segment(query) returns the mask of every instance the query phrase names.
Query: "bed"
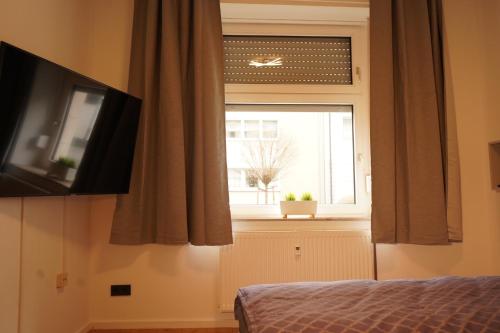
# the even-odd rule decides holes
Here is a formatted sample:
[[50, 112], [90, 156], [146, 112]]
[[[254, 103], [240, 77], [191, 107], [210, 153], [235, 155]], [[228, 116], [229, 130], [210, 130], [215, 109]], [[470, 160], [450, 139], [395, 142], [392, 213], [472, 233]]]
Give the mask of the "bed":
[[500, 333], [500, 276], [468, 278], [462, 277], [445, 277], [426, 280], [409, 280], [375, 281], [368, 280], [256, 285], [239, 289], [235, 303], [235, 315], [240, 324], [240, 332], [248, 333], [302, 332], [306, 333], [325, 332], [336, 333], [341, 332], [348, 333], [371, 332], [375, 333], [390, 332], [404, 333], [417, 332], [465, 332]]

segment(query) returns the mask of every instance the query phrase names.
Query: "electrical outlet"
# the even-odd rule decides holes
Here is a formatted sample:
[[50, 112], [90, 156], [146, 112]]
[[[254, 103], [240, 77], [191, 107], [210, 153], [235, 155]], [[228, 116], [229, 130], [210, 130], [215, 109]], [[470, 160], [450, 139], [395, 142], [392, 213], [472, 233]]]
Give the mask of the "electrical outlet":
[[131, 294], [131, 285], [129, 284], [127, 285], [111, 285], [110, 292], [111, 296], [130, 296]]
[[58, 289], [62, 289], [68, 285], [68, 273], [60, 273], [56, 275], [56, 288]]

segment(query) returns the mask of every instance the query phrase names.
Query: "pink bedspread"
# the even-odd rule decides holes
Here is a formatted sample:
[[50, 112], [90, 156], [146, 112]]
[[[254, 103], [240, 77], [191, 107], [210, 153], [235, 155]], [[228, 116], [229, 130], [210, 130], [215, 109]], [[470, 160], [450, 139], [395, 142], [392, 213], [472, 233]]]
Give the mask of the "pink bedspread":
[[361, 281], [318, 282], [250, 286], [239, 290], [236, 302], [236, 314], [242, 316], [250, 333], [301, 332], [310, 333], [317, 332], [346, 333], [375, 332], [379, 333], [386, 332], [480, 332], [487, 333], [500, 332], [500, 277], [481, 277], [475, 278], [446, 277], [427, 280]]

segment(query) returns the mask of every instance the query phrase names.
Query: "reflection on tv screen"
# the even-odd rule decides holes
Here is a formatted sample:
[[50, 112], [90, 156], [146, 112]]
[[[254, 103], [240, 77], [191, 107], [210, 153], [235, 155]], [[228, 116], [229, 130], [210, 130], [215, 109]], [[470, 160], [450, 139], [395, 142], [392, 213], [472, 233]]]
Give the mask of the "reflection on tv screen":
[[127, 193], [137, 128], [140, 100], [129, 95], [111, 88], [6, 44], [2, 43], [0, 50], [0, 120], [0, 159], [0, 196], [37, 195], [58, 195], [74, 193]]

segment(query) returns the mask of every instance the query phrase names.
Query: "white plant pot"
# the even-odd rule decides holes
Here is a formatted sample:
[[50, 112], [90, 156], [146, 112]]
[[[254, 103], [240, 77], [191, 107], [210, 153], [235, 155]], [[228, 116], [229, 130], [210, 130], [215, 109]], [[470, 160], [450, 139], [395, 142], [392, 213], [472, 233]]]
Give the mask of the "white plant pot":
[[55, 163], [52, 163], [47, 173], [47, 176], [50, 177], [60, 180], [65, 181], [74, 181], [76, 174], [77, 169], [73, 168], [70, 168], [64, 165], [58, 164], [57, 162], [53, 162]]
[[73, 182], [75, 180], [77, 169], [75, 168], [70, 168], [66, 174], [65, 180], [68, 181]]
[[282, 216], [286, 218], [290, 215], [309, 215], [313, 218], [315, 217], [317, 210], [317, 201], [280, 201], [280, 208]]

